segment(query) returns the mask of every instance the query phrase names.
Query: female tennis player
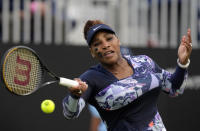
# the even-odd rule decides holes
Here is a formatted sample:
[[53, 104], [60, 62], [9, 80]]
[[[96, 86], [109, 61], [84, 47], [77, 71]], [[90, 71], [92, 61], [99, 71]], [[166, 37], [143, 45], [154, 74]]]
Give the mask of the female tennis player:
[[184, 86], [181, 86], [186, 78], [187, 74], [187, 69], [190, 63], [190, 56], [192, 49], [191, 31], [188, 28], [187, 34], [183, 36], [178, 50], [177, 66], [175, 71], [173, 74], [161, 68], [149, 57], [145, 55], [132, 56], [130, 55], [121, 55], [120, 48], [120, 41], [113, 29], [99, 20], [90, 20], [85, 24], [84, 31], [84, 35], [90, 50], [92, 57], [99, 61], [99, 64], [93, 66], [81, 75], [79, 79], [75, 80], [79, 82], [79, 86], [69, 89], [70, 94], [63, 99], [63, 106], [64, 114], [68, 119], [77, 118], [87, 102], [92, 105], [98, 110], [100, 115], [107, 127], [108, 131], [149, 131], [147, 130], [165, 131], [166, 129], [159, 114], [157, 107], [157, 102], [159, 94], [163, 91], [170, 96], [177, 96], [183, 93]]

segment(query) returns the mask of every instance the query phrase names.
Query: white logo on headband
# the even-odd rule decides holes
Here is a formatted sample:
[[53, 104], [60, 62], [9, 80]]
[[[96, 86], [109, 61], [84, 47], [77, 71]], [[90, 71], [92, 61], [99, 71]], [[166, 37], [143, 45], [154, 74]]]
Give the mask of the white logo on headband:
[[93, 29], [93, 31], [97, 30], [100, 26], [101, 27], [101, 26], [102, 25], [98, 26], [97, 27]]

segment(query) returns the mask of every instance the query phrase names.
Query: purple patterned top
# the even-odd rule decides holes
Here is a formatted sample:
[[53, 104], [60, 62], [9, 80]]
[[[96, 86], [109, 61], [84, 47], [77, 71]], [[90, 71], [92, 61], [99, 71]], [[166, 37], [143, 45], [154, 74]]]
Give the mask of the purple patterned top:
[[[107, 126], [110, 131], [122, 131], [149, 130], [156, 130], [162, 131], [166, 130], [157, 109], [157, 105], [156, 105], [158, 97], [161, 91], [167, 92], [170, 96], [176, 96], [181, 93], [183, 93], [184, 88], [180, 88], [185, 78], [186, 70], [179, 67], [177, 67], [175, 73], [172, 74], [160, 68], [152, 59], [147, 56], [143, 55], [135, 56], [130, 56], [128, 55], [124, 57], [132, 68], [134, 73], [132, 76], [122, 79], [118, 79], [110, 72], [105, 69], [99, 64], [93, 67], [92, 67], [79, 77], [84, 81], [86, 81], [89, 86], [88, 90], [83, 94], [82, 99], [87, 102], [96, 107]], [[81, 112], [78, 108], [76, 112]], [[64, 111], [68, 109], [64, 107]]]

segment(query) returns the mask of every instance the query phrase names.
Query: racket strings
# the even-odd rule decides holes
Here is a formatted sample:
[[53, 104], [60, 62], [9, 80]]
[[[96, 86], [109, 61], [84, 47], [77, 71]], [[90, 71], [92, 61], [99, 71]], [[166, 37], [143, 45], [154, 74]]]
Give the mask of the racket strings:
[[4, 72], [3, 70], [4, 76], [4, 80], [7, 85], [8, 88], [15, 93], [21, 95], [26, 95], [36, 90], [41, 82], [42, 75], [42, 71], [40, 63], [36, 55], [34, 54], [29, 50], [24, 48], [19, 48], [21, 49], [18, 49], [10, 51], [6, 57], [6, 59], [4, 65]]

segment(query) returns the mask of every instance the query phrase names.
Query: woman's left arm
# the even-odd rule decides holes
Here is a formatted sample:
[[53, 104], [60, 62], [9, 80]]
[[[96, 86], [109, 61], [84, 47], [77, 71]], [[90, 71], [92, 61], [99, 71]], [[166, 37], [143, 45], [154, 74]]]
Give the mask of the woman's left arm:
[[[187, 69], [190, 63], [190, 58], [189, 60], [192, 50], [192, 45], [191, 34], [191, 30], [189, 29], [188, 28], [187, 35], [182, 37], [181, 43], [178, 49], [178, 55], [177, 66], [175, 72], [172, 74], [168, 73], [170, 72], [163, 71], [163, 78], [167, 78], [163, 80], [165, 81], [165, 83], [163, 87], [163, 90], [167, 92], [172, 96], [176, 96], [181, 93], [183, 93], [184, 88], [181, 88], [181, 86], [183, 83], [184, 79], [186, 79], [187, 73]], [[167, 82], [168, 81], [170, 82]]]
[[192, 42], [191, 35], [191, 31], [192, 30], [188, 29], [186, 37], [185, 34], [182, 38], [180, 45], [178, 49], [178, 65], [183, 68], [187, 68], [189, 66], [190, 60], [190, 58], [189, 60], [192, 50]]

